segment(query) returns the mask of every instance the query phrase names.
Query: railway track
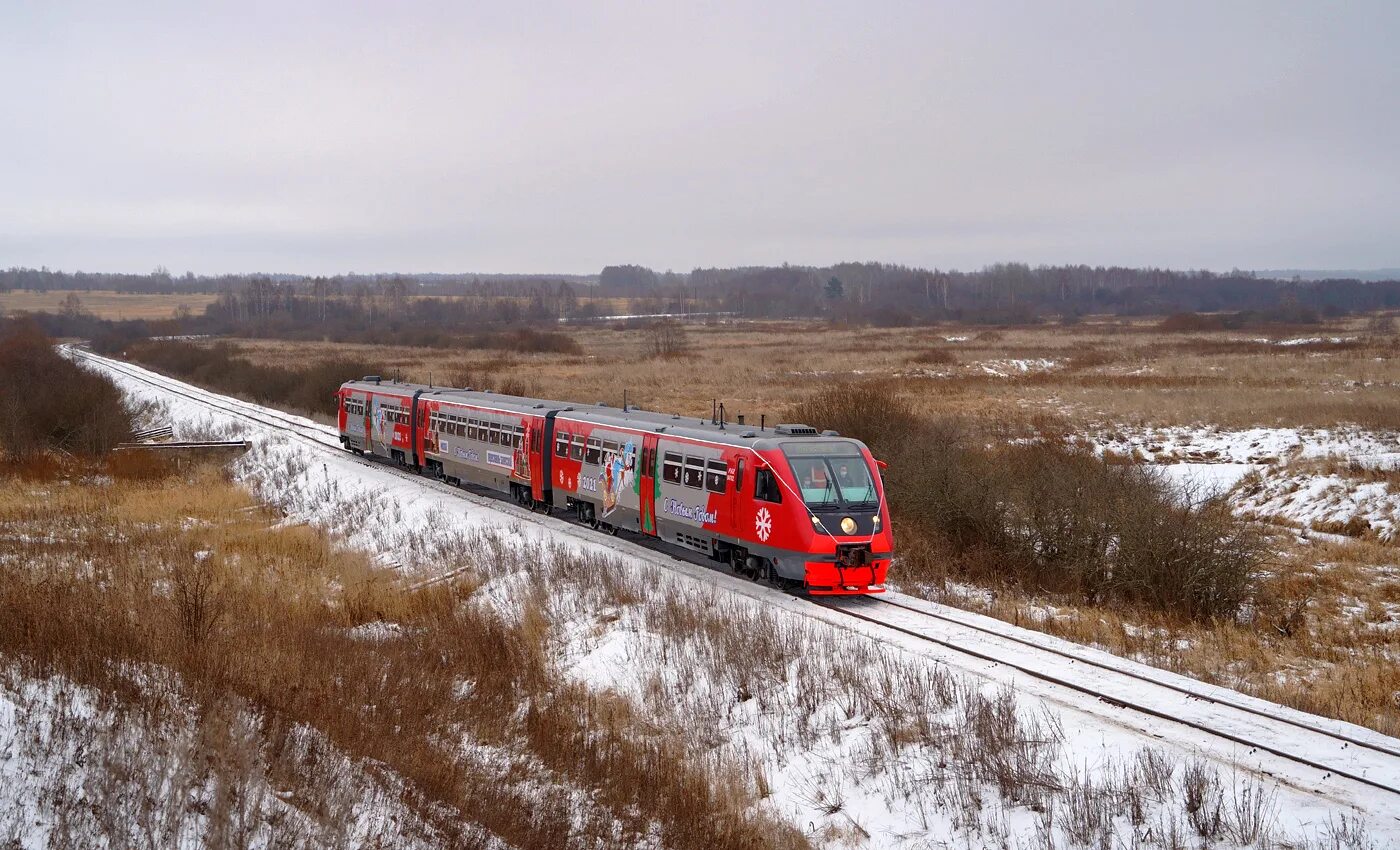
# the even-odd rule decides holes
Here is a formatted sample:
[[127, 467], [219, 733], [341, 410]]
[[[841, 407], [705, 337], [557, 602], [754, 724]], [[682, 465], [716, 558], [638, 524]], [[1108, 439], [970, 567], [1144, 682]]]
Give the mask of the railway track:
[[1389, 796], [1391, 809], [1400, 813], [1400, 742], [1368, 729], [1309, 715], [1221, 688], [1129, 662], [1083, 647], [1059, 646], [1060, 641], [994, 621], [996, 625], [980, 623], [980, 618], [895, 594], [890, 597], [849, 598], [817, 601], [822, 607], [983, 662], [1004, 666], [1025, 676], [1105, 702], [1114, 707], [1200, 732], [1241, 747], [1249, 754], [1266, 753], [1310, 770], [1314, 791], [1339, 778]]
[[[896, 594], [880, 597], [791, 600], [807, 612], [830, 612], [825, 621], [863, 623], [863, 631], [893, 633], [923, 645], [972, 660], [961, 665], [973, 670], [978, 664], [1004, 668], [1051, 689], [1061, 689], [1116, 716], [1112, 718], [1156, 738], [1176, 737], [1163, 731], [1173, 727], [1189, 730], [1198, 746], [1221, 753], [1223, 743], [1239, 755], [1259, 758], [1251, 769], [1341, 802], [1365, 801], [1400, 822], [1400, 741], [1365, 728], [1310, 715], [973, 614]], [[497, 497], [455, 487], [388, 464], [345, 452], [334, 431], [304, 419], [227, 397], [71, 346], [62, 346], [73, 357], [263, 427], [280, 431], [340, 457], [488, 506], [514, 518], [547, 524], [550, 529], [591, 543], [639, 549], [650, 559], [714, 569], [697, 558], [686, 558], [636, 542], [621, 542], [564, 520], [550, 519]]]

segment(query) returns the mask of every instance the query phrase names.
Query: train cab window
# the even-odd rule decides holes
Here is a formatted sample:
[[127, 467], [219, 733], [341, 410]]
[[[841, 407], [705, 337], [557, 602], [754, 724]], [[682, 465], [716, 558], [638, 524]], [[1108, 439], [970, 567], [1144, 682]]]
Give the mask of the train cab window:
[[682, 483], [686, 486], [698, 489], [703, 488], [704, 470], [704, 458], [686, 456], [684, 472]]
[[601, 462], [601, 458], [602, 444], [600, 440], [590, 438], [587, 442], [586, 446], [585, 459], [585, 463], [597, 465]]
[[683, 463], [682, 456], [674, 453], [667, 452], [664, 454], [663, 475], [663, 479], [667, 482], [677, 484], [682, 483], [682, 469]]
[[716, 493], [726, 493], [727, 465], [723, 459], [712, 459], [707, 462], [705, 478], [705, 490]]
[[781, 492], [775, 476], [771, 469], [758, 469], [755, 475], [755, 488], [754, 495], [757, 500], [773, 503], [782, 503]]
[[581, 435], [575, 435], [571, 447], [570, 456], [573, 460], [582, 461], [585, 453], [585, 438]]
[[557, 457], [563, 458], [567, 456], [570, 443], [570, 435], [565, 432], [556, 433], [556, 438], [555, 453]]

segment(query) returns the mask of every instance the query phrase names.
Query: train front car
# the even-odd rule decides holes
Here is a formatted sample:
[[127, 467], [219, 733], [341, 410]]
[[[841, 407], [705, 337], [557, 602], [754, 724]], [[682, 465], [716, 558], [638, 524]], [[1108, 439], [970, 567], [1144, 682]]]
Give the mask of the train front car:
[[803, 434], [811, 429], [793, 429], [793, 436], [766, 440], [755, 450], [760, 459], [755, 492], [755, 533], [765, 546], [788, 550], [777, 556], [777, 573], [796, 580], [800, 562], [801, 582], [812, 595], [857, 595], [883, 592], [894, 545], [879, 466], [866, 446], [858, 440]]

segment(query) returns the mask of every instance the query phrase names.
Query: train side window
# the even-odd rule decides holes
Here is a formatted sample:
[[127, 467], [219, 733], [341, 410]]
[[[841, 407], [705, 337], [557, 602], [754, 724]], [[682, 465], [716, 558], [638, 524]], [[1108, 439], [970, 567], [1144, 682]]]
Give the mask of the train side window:
[[684, 471], [683, 484], [688, 487], [699, 489], [703, 487], [704, 471], [704, 459], [695, 457], [687, 456], [685, 459], [685, 467]]
[[711, 492], [722, 494], [726, 492], [727, 474], [727, 463], [722, 459], [712, 459], [707, 461], [705, 480], [705, 489]]
[[745, 462], [743, 458], [736, 459], [734, 478], [734, 483], [736, 492], [742, 492]]
[[522, 443], [523, 435], [523, 428], [520, 426], [514, 426], [513, 430], [512, 443], [512, 448], [520, 448]]
[[556, 434], [555, 455], [562, 458], [567, 456], [570, 443], [570, 435], [566, 432], [560, 432]]
[[488, 442], [493, 445], [499, 445], [501, 442], [501, 431], [499, 423], [492, 422], [489, 426], [488, 435]]
[[468, 439], [476, 440], [478, 437], [477, 420], [473, 418], [469, 418], [467, 421], [467, 433], [466, 435]]
[[585, 462], [594, 465], [599, 464], [601, 460], [601, 448], [602, 444], [599, 440], [590, 438], [587, 442], [585, 457]]
[[541, 441], [542, 439], [540, 430], [537, 428], [533, 428], [530, 433], [530, 440], [529, 451], [533, 453], [539, 453], [541, 449]]
[[585, 451], [585, 437], [582, 435], [575, 435], [571, 447], [570, 456], [573, 460], [582, 461]]
[[770, 469], [758, 469], [755, 475], [755, 498], [759, 500], [774, 503], [781, 503], [782, 498], [774, 472]]
[[682, 467], [683, 463], [681, 455], [673, 453], [668, 452], [664, 453], [663, 478], [666, 482], [677, 484], [682, 483]]

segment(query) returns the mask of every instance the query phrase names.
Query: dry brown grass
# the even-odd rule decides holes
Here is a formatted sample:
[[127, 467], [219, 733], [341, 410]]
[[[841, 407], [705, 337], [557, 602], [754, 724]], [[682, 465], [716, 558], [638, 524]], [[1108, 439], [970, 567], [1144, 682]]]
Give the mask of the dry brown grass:
[[[538, 607], [513, 620], [471, 599], [472, 583], [442, 583], [411, 592], [374, 570], [364, 557], [338, 549], [320, 531], [285, 525], [208, 467], [182, 477], [102, 477], [99, 470], [67, 467], [61, 477], [9, 477], [0, 491], [0, 653], [30, 663], [40, 675], [58, 673], [158, 711], [173, 692], [134, 692], [112, 661], [154, 664], [177, 673], [182, 693], [209, 707], [231, 696], [247, 702], [264, 716], [264, 747], [275, 748], [288, 727], [307, 723], [352, 758], [378, 761], [407, 780], [412, 808], [455, 846], [475, 846], [478, 825], [518, 847], [592, 846], [596, 841], [634, 843], [654, 829], [669, 847], [805, 846], [796, 831], [749, 809], [751, 780], [719, 760], [693, 761], [683, 736], [661, 730], [617, 699], [602, 699], [560, 676], [547, 649], [552, 624]], [[359, 640], [348, 629], [373, 620], [397, 623], [399, 637], [380, 641]], [[583, 804], [568, 789], [583, 789]]]
[[[634, 403], [657, 410], [706, 416], [713, 398], [723, 399], [729, 411], [773, 417], [832, 379], [898, 378], [919, 412], [1019, 422], [1036, 413], [1069, 418], [1071, 425], [1118, 423], [1158, 425], [1205, 423], [1235, 428], [1269, 425], [1324, 427], [1349, 422], [1378, 427], [1400, 427], [1400, 362], [1394, 337], [1367, 336], [1363, 318], [1277, 336], [1357, 337], [1341, 344], [1281, 346], [1255, 341], [1270, 334], [1253, 331], [1226, 331], [1185, 335], [1155, 331], [1151, 321], [1088, 321], [1079, 325], [1013, 329], [991, 333], [955, 326], [907, 329], [837, 328], [815, 322], [720, 323], [687, 325], [689, 350], [681, 362], [648, 359], [648, 330], [591, 326], [566, 328], [582, 346], [582, 356], [535, 355], [258, 340], [237, 343], [256, 362], [281, 364], [345, 355], [377, 360], [385, 373], [424, 382], [462, 372], [497, 381], [518, 380], [547, 397], [620, 403], [624, 387]], [[987, 372], [1013, 360], [1055, 360], [1055, 368], [1001, 377]]]
[[153, 294], [147, 293], [121, 293], [113, 291], [45, 291], [15, 290], [0, 293], [0, 314], [19, 312], [62, 313], [65, 299], [75, 294], [81, 302], [83, 311], [107, 320], [152, 320], [173, 318], [182, 306], [195, 314], [202, 313], [205, 307], [217, 301], [218, 295], [214, 293]]

